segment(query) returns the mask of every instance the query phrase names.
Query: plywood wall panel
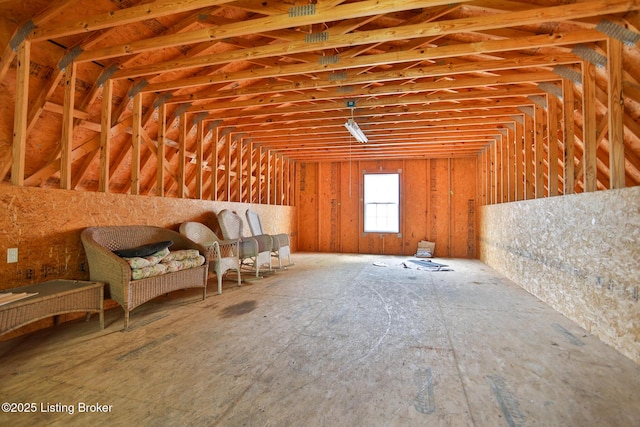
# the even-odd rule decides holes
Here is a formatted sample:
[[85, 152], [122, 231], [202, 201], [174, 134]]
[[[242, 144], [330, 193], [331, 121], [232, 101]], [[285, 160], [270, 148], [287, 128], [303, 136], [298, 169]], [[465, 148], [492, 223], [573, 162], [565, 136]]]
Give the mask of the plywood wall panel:
[[318, 251], [318, 217], [319, 213], [318, 196], [318, 163], [303, 163], [298, 166], [297, 177], [298, 179], [297, 192], [298, 209], [297, 224], [299, 232], [298, 237], [298, 248], [302, 251]]
[[431, 161], [430, 183], [431, 231], [430, 233], [431, 237], [436, 244], [435, 249], [435, 256], [446, 257], [451, 256], [450, 247], [451, 208], [450, 207], [450, 179], [449, 172], [450, 160], [446, 159], [436, 159]]
[[640, 187], [588, 193], [480, 207], [480, 259], [585, 328], [635, 361], [640, 363], [640, 304], [638, 295], [640, 291]]
[[318, 226], [319, 233], [318, 238], [320, 252], [338, 252], [340, 245], [339, 239], [340, 219], [338, 203], [340, 199], [340, 164], [333, 162], [325, 162], [318, 165], [319, 187], [318, 191], [319, 193], [318, 203], [319, 210], [322, 214], [318, 216], [319, 225]]
[[357, 163], [346, 162], [342, 162], [340, 175], [341, 179], [340, 186], [341, 189], [340, 194], [340, 252], [347, 253], [358, 253], [358, 240], [361, 227], [359, 212], [360, 201], [359, 184], [359, 168]]
[[[377, 254], [414, 255], [420, 240], [436, 241], [436, 256], [475, 257], [476, 237], [476, 184], [478, 175], [476, 158], [459, 159], [371, 161], [352, 164], [348, 162], [329, 162], [300, 164], [297, 197], [298, 203], [299, 249], [313, 251], [351, 252]], [[362, 216], [363, 202], [362, 184], [364, 171], [368, 173], [377, 172], [400, 173], [401, 180], [400, 233], [364, 233]]]
[[407, 160], [404, 165], [403, 174], [403, 179], [404, 215], [403, 246], [402, 253], [406, 255], [411, 255], [415, 254], [419, 242], [423, 240], [431, 241], [430, 230], [430, 182], [429, 178], [430, 170], [430, 161], [414, 160]]
[[476, 188], [474, 180], [469, 180], [469, 176], [477, 176], [476, 167], [476, 161], [473, 157], [466, 159], [456, 159], [452, 160], [450, 165], [451, 171], [451, 189], [450, 193], [451, 199], [451, 227], [452, 227], [450, 247], [450, 256], [468, 258], [474, 258], [476, 255], [476, 238], [475, 234], [476, 222]]
[[[83, 248], [79, 238], [81, 230], [89, 226], [146, 224], [175, 229], [184, 221], [199, 221], [217, 229], [215, 214], [225, 208], [237, 210], [244, 218], [244, 213], [249, 206], [259, 213], [266, 232], [285, 232], [293, 235], [292, 244], [295, 251], [295, 208], [291, 207], [239, 203], [137, 196], [22, 187], [0, 184], [0, 210], [4, 213], [0, 218], [0, 290], [58, 278], [83, 280], [89, 277]], [[18, 248], [19, 263], [6, 263], [7, 248]], [[245, 235], [251, 234], [245, 223]]]

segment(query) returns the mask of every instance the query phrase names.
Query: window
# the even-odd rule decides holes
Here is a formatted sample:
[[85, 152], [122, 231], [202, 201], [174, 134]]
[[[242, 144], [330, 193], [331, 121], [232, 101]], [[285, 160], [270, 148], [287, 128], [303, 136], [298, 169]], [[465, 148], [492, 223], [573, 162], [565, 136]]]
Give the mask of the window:
[[390, 232], [395, 233], [399, 232], [399, 174], [364, 174], [364, 232]]

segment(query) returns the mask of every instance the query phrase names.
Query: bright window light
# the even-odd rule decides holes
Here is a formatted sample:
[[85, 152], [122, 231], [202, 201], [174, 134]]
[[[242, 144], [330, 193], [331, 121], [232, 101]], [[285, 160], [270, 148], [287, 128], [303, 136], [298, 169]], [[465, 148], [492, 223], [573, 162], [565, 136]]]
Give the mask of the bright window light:
[[380, 232], [399, 233], [399, 174], [364, 174], [364, 232]]

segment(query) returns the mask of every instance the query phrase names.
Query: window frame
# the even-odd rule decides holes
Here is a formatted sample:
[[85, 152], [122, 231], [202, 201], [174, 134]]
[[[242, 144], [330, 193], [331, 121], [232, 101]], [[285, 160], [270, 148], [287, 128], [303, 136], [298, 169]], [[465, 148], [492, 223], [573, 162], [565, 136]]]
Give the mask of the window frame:
[[[362, 215], [363, 221], [362, 225], [364, 234], [374, 233], [381, 234], [397, 234], [401, 233], [401, 189], [402, 185], [401, 176], [401, 170], [395, 171], [380, 171], [370, 172], [363, 169], [362, 192]], [[376, 203], [367, 203], [366, 190], [366, 186], [367, 176], [374, 176], [376, 175], [392, 175], [397, 177], [397, 199], [395, 205], [397, 209], [397, 221], [395, 230], [390, 229], [380, 230], [377, 229], [373, 230], [367, 230], [367, 206]]]

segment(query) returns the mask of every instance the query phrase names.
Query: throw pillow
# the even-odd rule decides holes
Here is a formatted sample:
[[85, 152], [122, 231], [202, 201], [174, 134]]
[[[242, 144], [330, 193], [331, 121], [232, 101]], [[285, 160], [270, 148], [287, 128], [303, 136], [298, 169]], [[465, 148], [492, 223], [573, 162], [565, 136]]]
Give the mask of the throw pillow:
[[147, 244], [132, 248], [115, 250], [113, 252], [117, 255], [121, 257], [133, 258], [134, 257], [146, 257], [167, 248], [173, 244], [173, 241], [169, 240], [170, 241], [164, 241]]

